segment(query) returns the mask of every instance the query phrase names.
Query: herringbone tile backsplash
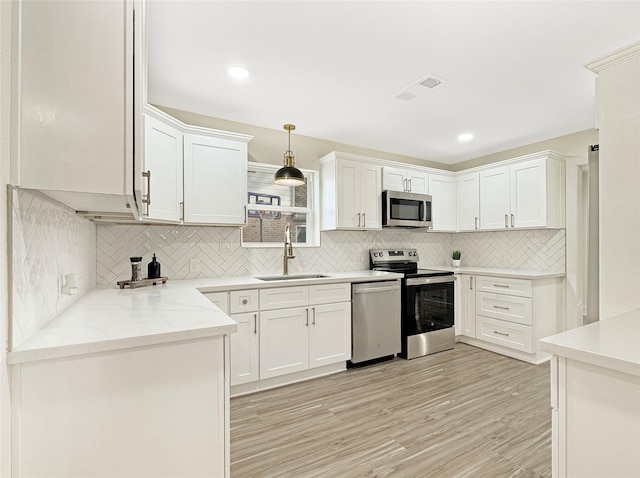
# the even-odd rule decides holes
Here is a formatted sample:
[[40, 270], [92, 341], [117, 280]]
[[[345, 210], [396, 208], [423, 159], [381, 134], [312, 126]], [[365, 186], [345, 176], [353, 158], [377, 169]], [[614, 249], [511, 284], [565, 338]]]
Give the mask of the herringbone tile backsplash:
[[[413, 247], [418, 249], [421, 267], [450, 264], [450, 251], [459, 248], [463, 253], [463, 265], [484, 267], [563, 272], [565, 265], [565, 251], [564, 230], [501, 231], [497, 232], [455, 234], [414, 232], [405, 230], [385, 230], [374, 232], [346, 231], [322, 232], [321, 247], [311, 248], [295, 247], [296, 258], [290, 262], [291, 272], [330, 272], [368, 269], [368, 250], [372, 248], [390, 248]], [[279, 274], [282, 270], [282, 248], [241, 248], [240, 243], [240, 229], [234, 228], [177, 226], [147, 226], [97, 225], [97, 283], [102, 284], [113, 284], [118, 280], [126, 279], [130, 274], [129, 256], [143, 256], [143, 264], [148, 263], [154, 251], [162, 265], [162, 274], [173, 279], [188, 279], [216, 277]], [[190, 272], [190, 261], [193, 257], [200, 262], [200, 272]]]
[[[73, 303], [85, 293], [96, 286], [96, 225], [80, 217], [68, 209], [35, 192], [14, 189], [12, 195], [11, 223], [12, 227], [12, 348], [17, 347], [41, 327]], [[60, 293], [60, 275], [75, 273], [78, 278], [78, 292], [74, 295], [64, 295]]]

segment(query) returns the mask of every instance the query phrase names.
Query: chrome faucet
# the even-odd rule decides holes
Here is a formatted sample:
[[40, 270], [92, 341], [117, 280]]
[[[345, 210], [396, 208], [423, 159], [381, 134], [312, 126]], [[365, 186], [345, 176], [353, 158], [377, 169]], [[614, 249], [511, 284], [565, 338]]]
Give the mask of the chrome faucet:
[[293, 248], [291, 240], [290, 224], [286, 222], [285, 231], [284, 245], [283, 268], [283, 275], [288, 275], [288, 261], [296, 257], [293, 254]]

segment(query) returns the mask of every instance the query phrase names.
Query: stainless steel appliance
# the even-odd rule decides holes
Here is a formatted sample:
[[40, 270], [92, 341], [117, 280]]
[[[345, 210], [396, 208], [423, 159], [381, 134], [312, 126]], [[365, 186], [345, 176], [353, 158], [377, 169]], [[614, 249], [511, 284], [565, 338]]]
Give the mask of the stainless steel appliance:
[[389, 271], [403, 273], [401, 301], [402, 305], [401, 320], [401, 357], [409, 359], [453, 348], [455, 343], [454, 314], [454, 285], [455, 279], [453, 272], [423, 269], [418, 269], [418, 254], [416, 249], [384, 250], [370, 250], [370, 268], [374, 270]]
[[401, 280], [394, 281], [355, 283], [352, 287], [352, 357], [350, 365], [359, 364], [383, 358], [392, 358], [401, 351]]
[[383, 227], [424, 228], [428, 228], [432, 226], [432, 197], [428, 195], [384, 190], [382, 193], [382, 223]]

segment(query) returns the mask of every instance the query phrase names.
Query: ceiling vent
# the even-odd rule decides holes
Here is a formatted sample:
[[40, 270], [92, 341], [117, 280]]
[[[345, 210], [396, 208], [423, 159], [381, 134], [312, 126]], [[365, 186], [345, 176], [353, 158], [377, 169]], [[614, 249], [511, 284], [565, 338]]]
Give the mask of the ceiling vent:
[[392, 95], [395, 98], [400, 99], [405, 101], [409, 101], [415, 98], [423, 92], [425, 91], [425, 88], [432, 90], [446, 83], [446, 81], [428, 73], [427, 75], [417, 80], [407, 87]]

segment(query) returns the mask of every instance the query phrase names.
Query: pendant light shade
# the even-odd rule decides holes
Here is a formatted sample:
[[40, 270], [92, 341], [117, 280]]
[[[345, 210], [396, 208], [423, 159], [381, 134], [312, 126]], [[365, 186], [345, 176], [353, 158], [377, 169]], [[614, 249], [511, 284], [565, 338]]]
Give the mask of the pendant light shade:
[[300, 186], [305, 184], [304, 174], [300, 170], [295, 167], [294, 158], [290, 145], [290, 137], [291, 131], [295, 129], [295, 125], [289, 124], [285, 124], [284, 129], [288, 131], [288, 148], [284, 155], [284, 166], [277, 171], [274, 177], [274, 183], [279, 185], [292, 186]]

